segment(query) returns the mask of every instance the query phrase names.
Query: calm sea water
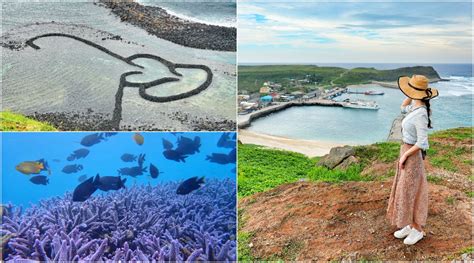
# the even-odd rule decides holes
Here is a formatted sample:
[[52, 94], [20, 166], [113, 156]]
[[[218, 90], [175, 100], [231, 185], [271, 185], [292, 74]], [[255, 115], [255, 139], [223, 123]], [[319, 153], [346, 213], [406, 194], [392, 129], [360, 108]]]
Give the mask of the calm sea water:
[[163, 8], [170, 14], [188, 20], [208, 24], [230, 27], [236, 27], [236, 1], [222, 1], [218, 2], [196, 1], [154, 1], [140, 0], [139, 2], [145, 5], [156, 6]]
[[[367, 144], [386, 140], [393, 120], [399, 113], [399, 107], [405, 96], [397, 89], [384, 88], [377, 85], [367, 85], [356, 89], [360, 91], [373, 90], [386, 92], [384, 96], [368, 96], [356, 94], [346, 94], [338, 98], [339, 100], [347, 98], [355, 99], [374, 100], [379, 104], [381, 110], [375, 111], [342, 108], [336, 107], [320, 107], [316, 106], [304, 107], [294, 107], [254, 121], [248, 129], [252, 131], [297, 139], [305, 139], [354, 144]], [[430, 132], [443, 129], [466, 126], [472, 126], [473, 83], [472, 70], [472, 64], [438, 64], [433, 65], [442, 77], [451, 80], [447, 82], [439, 82], [431, 85], [439, 89], [440, 96], [431, 102], [433, 114], [432, 119], [434, 129]], [[374, 67], [380, 69], [387, 69], [413, 65], [391, 64], [321, 64], [348, 68], [359, 67]], [[357, 88], [350, 87], [351, 91]]]
[[[231, 149], [217, 147], [216, 145], [222, 133], [182, 133], [175, 135], [168, 133], [142, 133], [145, 143], [141, 146], [137, 145], [132, 138], [134, 133], [126, 132], [120, 133], [90, 147], [80, 145], [81, 138], [91, 133], [82, 132], [24, 133], [0, 133], [2, 145], [2, 204], [10, 203], [26, 206], [48, 197], [61, 196], [66, 192], [72, 192], [79, 183], [78, 179], [81, 175], [94, 176], [98, 173], [102, 176], [118, 176], [117, 170], [124, 167], [131, 167], [137, 165], [136, 162], [123, 162], [120, 158], [125, 152], [136, 155], [146, 154], [144, 166], [148, 168], [148, 172], [135, 178], [128, 176], [121, 176], [127, 179], [126, 186], [131, 186], [135, 184], [146, 184], [155, 185], [173, 181], [181, 181], [196, 176], [204, 176], [221, 180], [228, 179], [235, 180], [234, 164], [221, 165], [207, 161], [206, 156], [212, 153], [228, 153]], [[172, 161], [164, 158], [163, 153], [162, 138], [167, 139], [176, 145], [177, 136], [183, 136], [191, 138], [198, 135], [201, 139], [201, 145], [200, 152], [186, 158], [186, 163]], [[30, 177], [15, 170], [15, 166], [21, 162], [38, 160], [43, 158], [47, 161], [52, 171], [48, 185], [37, 185], [30, 182]], [[69, 161], [65, 160], [73, 151], [81, 148], [86, 148], [90, 150], [89, 155], [83, 159]], [[78, 164], [83, 165], [83, 170], [72, 174], [66, 174], [61, 171], [65, 165]], [[152, 162], [162, 173], [155, 180], [149, 176], [149, 166]], [[94, 195], [107, 194], [98, 190]]]

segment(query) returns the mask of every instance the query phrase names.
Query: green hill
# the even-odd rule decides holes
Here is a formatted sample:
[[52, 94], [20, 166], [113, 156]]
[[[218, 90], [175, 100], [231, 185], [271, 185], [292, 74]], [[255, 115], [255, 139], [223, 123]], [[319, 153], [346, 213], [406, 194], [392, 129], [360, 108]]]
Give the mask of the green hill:
[[310, 81], [318, 83], [318, 86], [330, 87], [331, 86], [345, 86], [353, 84], [363, 84], [372, 81], [395, 81], [400, 76], [418, 74], [424, 75], [431, 79], [439, 79], [440, 77], [433, 67], [429, 66], [423, 66], [407, 67], [390, 70], [378, 70], [374, 68], [360, 68], [348, 69], [337, 67], [321, 67], [314, 65], [266, 65], [262, 66], [239, 66], [238, 78], [239, 92], [246, 91], [250, 93], [256, 93], [266, 80], [279, 83], [286, 87], [291, 86], [290, 79], [304, 79], [307, 75]]

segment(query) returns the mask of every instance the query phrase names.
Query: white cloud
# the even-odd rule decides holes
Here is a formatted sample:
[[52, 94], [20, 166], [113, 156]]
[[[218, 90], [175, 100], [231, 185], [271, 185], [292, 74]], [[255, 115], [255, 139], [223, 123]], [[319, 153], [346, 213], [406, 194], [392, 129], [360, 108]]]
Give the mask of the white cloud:
[[[363, 21], [354, 20], [354, 10], [331, 19], [314, 16], [314, 17], [287, 15], [284, 10], [293, 8], [285, 3], [277, 8], [273, 5], [265, 6], [248, 3], [239, 4], [239, 14], [257, 14], [264, 15], [267, 20], [263, 23], [259, 23], [249, 18], [239, 19], [238, 41], [239, 45], [239, 60], [246, 62], [266, 62], [262, 59], [280, 59], [300, 60], [307, 63], [316, 61], [363, 62], [454, 62], [470, 61], [472, 52], [472, 23], [464, 17], [451, 17], [449, 23], [432, 25], [426, 23], [415, 26], [386, 27], [378, 28], [369, 26], [356, 29], [346, 25], [365, 25]], [[300, 38], [291, 38], [284, 35], [303, 32], [309, 32]], [[326, 42], [311, 41], [310, 35], [314, 34], [314, 39], [324, 39], [335, 40]], [[272, 47], [267, 50], [260, 48], [265, 46]], [[285, 52], [292, 55], [288, 57]], [[279, 47], [285, 44], [285, 48]]]

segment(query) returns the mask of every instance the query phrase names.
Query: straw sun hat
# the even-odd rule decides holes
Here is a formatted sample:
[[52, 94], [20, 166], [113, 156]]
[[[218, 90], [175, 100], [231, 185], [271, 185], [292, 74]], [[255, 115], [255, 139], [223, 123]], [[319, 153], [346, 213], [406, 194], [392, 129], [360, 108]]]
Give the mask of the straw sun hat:
[[411, 78], [407, 76], [403, 76], [399, 77], [398, 81], [398, 85], [401, 91], [409, 98], [422, 100], [423, 99], [431, 99], [438, 96], [439, 94], [437, 89], [428, 86], [429, 82], [428, 78], [422, 75], [413, 75]]

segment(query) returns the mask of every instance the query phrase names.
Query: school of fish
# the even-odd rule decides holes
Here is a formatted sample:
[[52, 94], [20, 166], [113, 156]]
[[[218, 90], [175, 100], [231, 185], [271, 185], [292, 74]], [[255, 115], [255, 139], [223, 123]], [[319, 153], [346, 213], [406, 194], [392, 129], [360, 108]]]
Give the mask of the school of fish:
[[[72, 201], [77, 202], [84, 202], [89, 198], [98, 190], [106, 192], [119, 190], [126, 187], [126, 179], [121, 176], [128, 176], [133, 177], [142, 176], [146, 174], [153, 179], [157, 179], [163, 172], [154, 164], [150, 162], [148, 166], [145, 166], [145, 154], [123, 153], [120, 158], [123, 163], [134, 163], [133, 165], [120, 168], [117, 171], [117, 176], [102, 176], [97, 174], [88, 178], [87, 174], [83, 174], [78, 177], [79, 184], [73, 189]], [[163, 138], [162, 145], [164, 150], [162, 153], [165, 159], [181, 163], [185, 163], [188, 157], [200, 153], [201, 143], [201, 139], [198, 135], [191, 138], [181, 135], [183, 133], [171, 133], [177, 138], [175, 143]], [[46, 160], [43, 158], [35, 161], [24, 161], [16, 165], [16, 170], [24, 175], [30, 176], [29, 181], [36, 185], [48, 185], [52, 172]], [[221, 165], [232, 164], [236, 164], [236, 134], [228, 132], [221, 135], [217, 143], [217, 147], [223, 148], [222, 152], [213, 152], [206, 156], [205, 160]], [[87, 158], [91, 152], [93, 146], [107, 140], [118, 133], [114, 132], [88, 134], [83, 137], [79, 143], [84, 147], [75, 150], [65, 158], [69, 163], [81, 159]], [[181, 182], [176, 190], [176, 194], [181, 195], [187, 195], [199, 189], [205, 185], [205, 180], [204, 176], [200, 177], [195, 176]], [[75, 174], [85, 169], [82, 164], [73, 163], [65, 165], [60, 172], [66, 174]], [[139, 133], [134, 133], [132, 139], [137, 145], [142, 146], [145, 142], [145, 137]], [[60, 159], [54, 159], [53, 162], [60, 162]], [[235, 173], [235, 166], [231, 172]]]

